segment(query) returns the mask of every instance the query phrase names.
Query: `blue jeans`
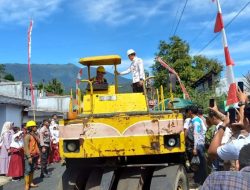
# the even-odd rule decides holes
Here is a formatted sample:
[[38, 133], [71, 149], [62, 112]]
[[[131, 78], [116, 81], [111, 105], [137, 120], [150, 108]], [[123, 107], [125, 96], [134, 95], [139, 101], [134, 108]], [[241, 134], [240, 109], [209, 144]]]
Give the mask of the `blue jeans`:
[[200, 160], [199, 170], [198, 168], [198, 170], [194, 172], [194, 182], [201, 185], [203, 184], [207, 176], [207, 165], [205, 155], [205, 146], [203, 145], [198, 145], [197, 148], [197, 153]]

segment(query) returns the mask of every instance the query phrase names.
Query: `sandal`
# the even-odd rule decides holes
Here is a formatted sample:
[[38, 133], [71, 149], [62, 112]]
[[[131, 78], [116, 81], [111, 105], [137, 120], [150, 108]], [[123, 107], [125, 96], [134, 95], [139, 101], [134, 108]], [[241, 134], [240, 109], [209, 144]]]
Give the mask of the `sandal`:
[[31, 183], [30, 186], [30, 188], [34, 188], [38, 187], [38, 185], [33, 183]]

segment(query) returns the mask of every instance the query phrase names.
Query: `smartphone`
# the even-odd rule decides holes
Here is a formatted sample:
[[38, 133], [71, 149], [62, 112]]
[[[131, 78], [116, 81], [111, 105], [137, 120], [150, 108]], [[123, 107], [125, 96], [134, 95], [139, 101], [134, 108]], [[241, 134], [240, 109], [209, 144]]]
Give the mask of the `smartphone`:
[[209, 107], [214, 107], [215, 99], [210, 99], [209, 102]]
[[241, 80], [239, 83], [238, 81], [238, 86], [243, 93], [244, 91], [244, 84]]
[[229, 108], [228, 113], [229, 111], [229, 115], [230, 123], [235, 123], [236, 119], [236, 112], [235, 108]]

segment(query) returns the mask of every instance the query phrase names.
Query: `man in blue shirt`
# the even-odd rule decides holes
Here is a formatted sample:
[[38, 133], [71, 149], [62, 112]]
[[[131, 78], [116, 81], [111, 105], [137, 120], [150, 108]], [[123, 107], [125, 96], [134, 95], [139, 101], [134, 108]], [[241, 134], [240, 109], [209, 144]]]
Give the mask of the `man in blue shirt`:
[[198, 113], [198, 107], [193, 105], [194, 106], [190, 106], [189, 109], [188, 113], [191, 117], [191, 125], [188, 131], [188, 135], [189, 137], [193, 135], [193, 156], [198, 156], [200, 161], [199, 169], [196, 171], [194, 171], [194, 181], [197, 185], [198, 184], [202, 185], [205, 180], [207, 175], [205, 153], [205, 139], [206, 127], [202, 119], [197, 115]]

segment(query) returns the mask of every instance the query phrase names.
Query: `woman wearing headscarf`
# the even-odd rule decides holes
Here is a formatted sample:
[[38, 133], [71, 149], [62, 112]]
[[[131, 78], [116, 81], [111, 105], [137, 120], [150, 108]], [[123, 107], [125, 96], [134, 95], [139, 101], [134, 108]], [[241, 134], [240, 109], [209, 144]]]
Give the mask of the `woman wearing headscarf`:
[[13, 133], [12, 129], [14, 125], [14, 123], [12, 122], [5, 122], [3, 126], [0, 138], [0, 147], [1, 145], [0, 154], [0, 174], [2, 175], [6, 175], [8, 173], [9, 163], [9, 159], [10, 145], [12, 141], [12, 137]]
[[19, 180], [24, 174], [24, 158], [23, 141], [23, 133], [24, 132], [20, 131], [15, 134], [14, 134], [12, 138], [12, 142], [10, 146], [10, 155], [11, 153], [10, 160], [8, 174], [8, 176], [12, 177], [12, 180]]
[[58, 162], [60, 161], [59, 146], [59, 131], [57, 126], [54, 126], [51, 134], [52, 136], [52, 152], [53, 162]]

